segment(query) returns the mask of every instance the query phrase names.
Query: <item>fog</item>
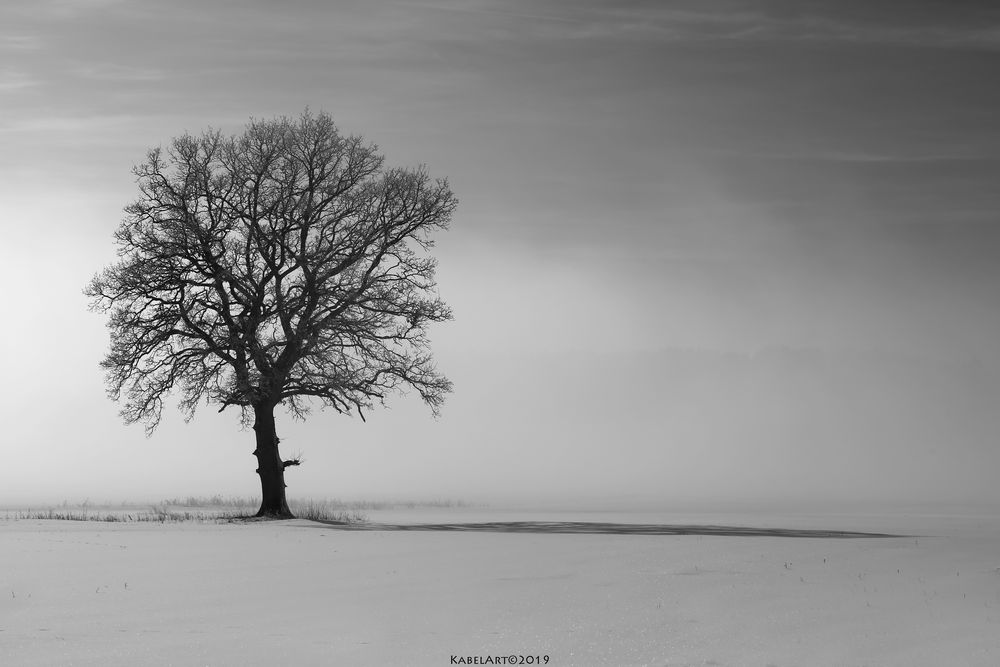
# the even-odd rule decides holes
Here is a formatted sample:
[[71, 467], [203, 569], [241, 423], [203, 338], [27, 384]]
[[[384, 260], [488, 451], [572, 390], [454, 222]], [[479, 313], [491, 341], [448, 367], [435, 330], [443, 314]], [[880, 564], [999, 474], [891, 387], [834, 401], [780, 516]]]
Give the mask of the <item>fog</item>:
[[[987, 7], [945, 15], [931, 5], [898, 20], [834, 3], [738, 3], [710, 9], [694, 3], [342, 3], [296, 3], [287, 11], [250, 3], [237, 22], [220, 7], [199, 8], [191, 51], [175, 55], [170, 35], [187, 24], [195, 5], [194, 4], [15, 2], [0, 8], [0, 143], [0, 277], [5, 287], [0, 344], [3, 368], [0, 504], [257, 494], [251, 431], [240, 428], [239, 414], [205, 405], [190, 424], [171, 411], [153, 437], [120, 422], [97, 367], [108, 343], [101, 316], [88, 312], [81, 288], [115, 254], [110, 235], [136, 192], [129, 170], [149, 147], [212, 125], [234, 133], [249, 118], [298, 113], [306, 105], [331, 112], [343, 130], [377, 141], [392, 164], [426, 164], [433, 175], [447, 176], [461, 201], [453, 226], [438, 242], [440, 292], [457, 317], [431, 331], [436, 359], [456, 387], [436, 421], [414, 396], [396, 397], [366, 422], [317, 409], [304, 423], [279, 415], [283, 453], [303, 455], [303, 465], [287, 472], [290, 496], [464, 500], [501, 505], [618, 506], [774, 505], [786, 508], [997, 505], [1000, 419], [1000, 234], [997, 230], [1000, 129], [995, 115], [996, 12]], [[219, 25], [234, 26], [224, 38], [206, 38]]]

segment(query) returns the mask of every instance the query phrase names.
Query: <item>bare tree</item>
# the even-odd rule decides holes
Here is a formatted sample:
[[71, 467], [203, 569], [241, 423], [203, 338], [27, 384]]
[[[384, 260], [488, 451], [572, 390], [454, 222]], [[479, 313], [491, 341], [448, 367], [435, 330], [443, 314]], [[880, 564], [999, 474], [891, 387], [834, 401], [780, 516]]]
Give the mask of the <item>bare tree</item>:
[[341, 135], [329, 114], [304, 112], [299, 118], [251, 121], [241, 135], [228, 137], [217, 131], [177, 137], [166, 150], [149, 150], [145, 163], [135, 168], [139, 191], [115, 234], [119, 260], [95, 276], [85, 290], [95, 310], [109, 314], [110, 350], [103, 361], [110, 397], [122, 401], [125, 422], [144, 422], [149, 435], [158, 425], [166, 397], [175, 392], [188, 420], [201, 402], [241, 409], [244, 422], [253, 424], [262, 497], [258, 516], [291, 517], [285, 495], [284, 469], [299, 462], [280, 458], [273, 411], [280, 405], [302, 418], [312, 402], [361, 416], [395, 390], [414, 388], [436, 415], [452, 384], [434, 368], [427, 335], [427, 324], [451, 319], [450, 310], [437, 295], [431, 233], [447, 228], [457, 201], [445, 180], [432, 180], [424, 169], [387, 168], [376, 147], [359, 137]]

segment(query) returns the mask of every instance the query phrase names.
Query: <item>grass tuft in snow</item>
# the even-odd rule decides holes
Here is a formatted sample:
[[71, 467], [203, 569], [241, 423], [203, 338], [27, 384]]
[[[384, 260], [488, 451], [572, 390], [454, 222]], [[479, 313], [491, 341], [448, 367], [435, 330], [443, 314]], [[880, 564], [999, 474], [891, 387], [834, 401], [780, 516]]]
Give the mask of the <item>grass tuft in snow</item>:
[[[257, 505], [231, 505], [232, 509], [222, 509], [218, 507], [181, 509], [164, 502], [146, 508], [103, 510], [84, 508], [59, 508], [0, 510], [0, 518], [11, 520], [49, 520], [115, 522], [131, 523], [136, 522], [170, 523], [183, 522], [203, 522], [226, 523], [253, 518]], [[298, 518], [346, 524], [364, 523], [368, 521], [366, 514], [356, 511], [339, 509], [326, 501], [307, 500], [289, 503], [293, 513]]]
[[148, 510], [118, 511], [96, 511], [84, 509], [78, 510], [67, 509], [62, 511], [51, 508], [43, 510], [7, 510], [4, 514], [4, 518], [18, 520], [51, 520], [117, 522], [157, 522], [161, 523], [185, 521], [203, 521], [216, 519], [217, 515], [213, 513], [178, 512], [168, 511], [154, 506]]
[[364, 513], [351, 509], [345, 509], [334, 501], [309, 499], [301, 501], [289, 501], [289, 507], [294, 515], [298, 518], [310, 520], [349, 524], [367, 523], [368, 519]]
[[[214, 522], [228, 522], [252, 519], [259, 506], [259, 499], [254, 497], [226, 496], [217, 494], [210, 496], [191, 496], [166, 499], [151, 505], [140, 505], [124, 502], [117, 504], [109, 502], [103, 504], [93, 503], [88, 499], [74, 505], [64, 500], [60, 505], [44, 507], [40, 509], [0, 509], [0, 519], [30, 519], [78, 521], [129, 522], [146, 522], [167, 523], [189, 521]], [[289, 499], [289, 507], [296, 518], [345, 524], [367, 523], [366, 511], [425, 508], [465, 508], [478, 506], [458, 500], [438, 499], [409, 501], [391, 500], [348, 500], [324, 499]]]
[[[379, 510], [427, 508], [466, 508], [479, 506], [464, 501], [447, 499], [413, 500], [402, 501], [398, 500], [344, 500], [336, 498], [327, 498], [320, 500], [308, 499], [300, 501], [296, 500], [289, 500], [290, 508], [295, 512], [296, 506], [319, 504], [330, 510], [349, 511], [375, 511]], [[209, 508], [224, 507], [256, 510], [260, 503], [259, 498], [235, 496], [222, 496], [217, 494], [212, 496], [190, 496], [163, 500], [160, 504], [181, 507]]]

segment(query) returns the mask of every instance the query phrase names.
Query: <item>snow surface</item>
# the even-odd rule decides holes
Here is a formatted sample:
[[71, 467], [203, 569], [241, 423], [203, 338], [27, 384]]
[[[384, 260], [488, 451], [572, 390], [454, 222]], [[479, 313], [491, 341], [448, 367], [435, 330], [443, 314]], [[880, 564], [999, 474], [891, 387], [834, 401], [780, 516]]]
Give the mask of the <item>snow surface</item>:
[[[856, 539], [722, 536], [346, 530], [302, 520], [243, 524], [185, 523], [178, 524], [0, 520], [0, 665], [450, 665], [452, 657], [549, 656], [549, 665], [874, 666], [1000, 665], [1000, 521], [995, 517], [609, 515], [523, 513], [502, 515], [503, 520], [658, 522], [890, 532], [907, 537]], [[501, 513], [444, 511], [368, 513], [378, 523], [496, 521]]]

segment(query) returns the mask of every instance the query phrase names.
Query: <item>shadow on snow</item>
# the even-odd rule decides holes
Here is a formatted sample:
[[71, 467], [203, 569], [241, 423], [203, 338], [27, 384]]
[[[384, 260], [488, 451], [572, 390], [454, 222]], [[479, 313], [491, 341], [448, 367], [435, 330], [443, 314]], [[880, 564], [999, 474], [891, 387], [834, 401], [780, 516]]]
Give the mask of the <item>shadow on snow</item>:
[[518, 521], [510, 522], [413, 524], [347, 524], [330, 521], [316, 521], [322, 525], [344, 530], [406, 531], [448, 531], [534, 533], [590, 534], [655, 535], [688, 535], [819, 538], [890, 538], [907, 536], [882, 533], [824, 530], [765, 528], [701, 525], [634, 524], [626, 523]]

